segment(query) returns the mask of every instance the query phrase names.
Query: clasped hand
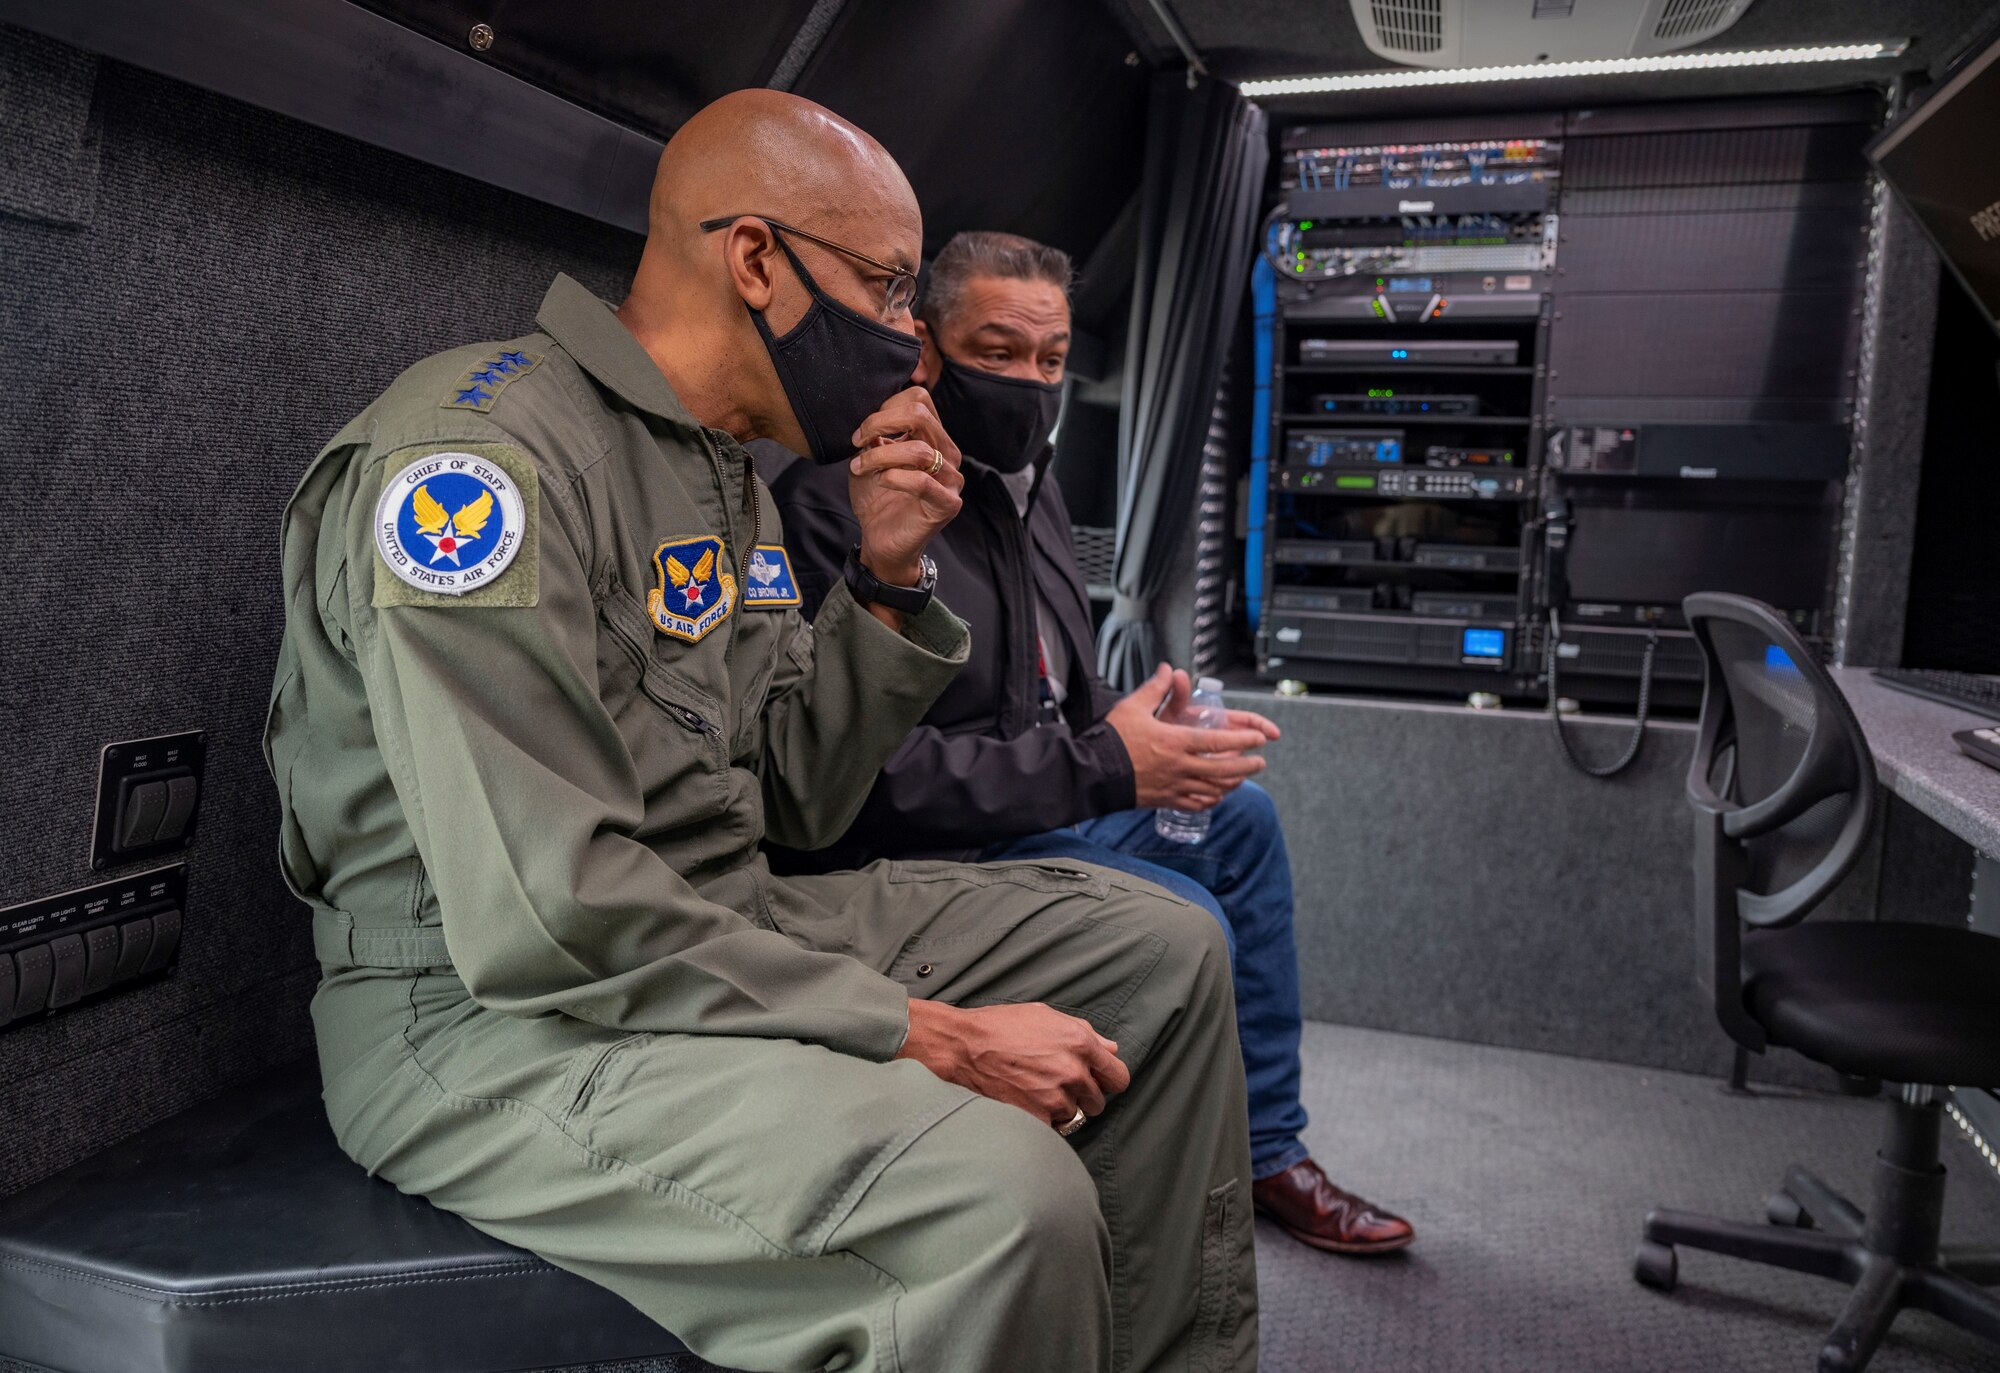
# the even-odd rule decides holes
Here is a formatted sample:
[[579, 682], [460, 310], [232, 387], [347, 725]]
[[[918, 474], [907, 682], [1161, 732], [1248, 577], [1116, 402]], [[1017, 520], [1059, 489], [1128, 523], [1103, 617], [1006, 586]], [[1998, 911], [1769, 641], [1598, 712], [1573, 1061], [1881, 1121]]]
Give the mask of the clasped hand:
[[1161, 664], [1151, 679], [1111, 708], [1105, 719], [1119, 735], [1133, 763], [1138, 807], [1197, 811], [1209, 808], [1266, 766], [1264, 759], [1249, 752], [1281, 737], [1276, 724], [1253, 712], [1228, 710], [1224, 729], [1204, 729], [1177, 723], [1193, 688], [1188, 673]]
[[895, 395], [865, 421], [850, 438], [858, 451], [850, 461], [850, 502], [860, 529], [860, 561], [880, 581], [893, 586], [913, 586], [920, 577], [919, 558], [933, 536], [960, 511], [962, 483], [959, 450], [942, 427], [926, 389], [913, 386]]

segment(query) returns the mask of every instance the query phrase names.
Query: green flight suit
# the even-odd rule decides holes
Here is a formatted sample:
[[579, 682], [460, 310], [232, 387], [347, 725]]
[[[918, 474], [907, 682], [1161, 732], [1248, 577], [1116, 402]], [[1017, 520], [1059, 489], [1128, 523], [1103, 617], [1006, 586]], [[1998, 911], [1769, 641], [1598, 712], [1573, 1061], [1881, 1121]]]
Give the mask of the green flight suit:
[[[837, 587], [812, 627], [787, 605], [777, 510], [737, 443], [692, 421], [647, 355], [602, 302], [558, 277], [529, 336], [420, 361], [335, 439], [307, 472], [284, 518], [286, 627], [265, 741], [283, 805], [281, 863], [312, 915], [325, 976], [313, 1006], [329, 1113], [342, 1148], [373, 1172], [624, 1296], [712, 1361], [749, 1370], [1254, 1369], [1256, 1308], [1245, 1112], [1226, 949], [1210, 916], [1122, 873], [1072, 866], [893, 863], [813, 879], [775, 880], [757, 848], [762, 836], [808, 848], [846, 829], [880, 765], [965, 659], [965, 628], [938, 602], [894, 634]], [[912, 995], [963, 1004], [1045, 1001], [1090, 1019], [1133, 1069], [1134, 1085], [1076, 1137], [898, 1060]]]

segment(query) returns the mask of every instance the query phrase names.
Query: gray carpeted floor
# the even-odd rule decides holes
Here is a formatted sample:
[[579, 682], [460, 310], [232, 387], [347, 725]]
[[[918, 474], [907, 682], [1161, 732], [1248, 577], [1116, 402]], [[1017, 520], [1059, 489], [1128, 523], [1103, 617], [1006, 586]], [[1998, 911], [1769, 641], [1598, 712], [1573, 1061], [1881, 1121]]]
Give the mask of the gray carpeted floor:
[[[1419, 1241], [1401, 1256], [1371, 1261], [1336, 1258], [1302, 1248], [1266, 1222], [1258, 1229], [1264, 1370], [1268, 1373], [1718, 1373], [1809, 1372], [1847, 1291], [1839, 1284], [1682, 1250], [1678, 1291], [1668, 1296], [1637, 1286], [1630, 1265], [1644, 1211], [1657, 1204], [1754, 1221], [1790, 1161], [1811, 1167], [1862, 1205], [1882, 1109], [1879, 1103], [1768, 1090], [1751, 1099], [1726, 1095], [1715, 1080], [1520, 1051], [1309, 1023], [1305, 1045], [1308, 1145], [1337, 1181], [1412, 1219]], [[1871, 1365], [1871, 1373], [1994, 1373], [2000, 1354], [1930, 1316], [1906, 1312]], [[2000, 1180], [1949, 1124], [1946, 1241], [2000, 1243]]]

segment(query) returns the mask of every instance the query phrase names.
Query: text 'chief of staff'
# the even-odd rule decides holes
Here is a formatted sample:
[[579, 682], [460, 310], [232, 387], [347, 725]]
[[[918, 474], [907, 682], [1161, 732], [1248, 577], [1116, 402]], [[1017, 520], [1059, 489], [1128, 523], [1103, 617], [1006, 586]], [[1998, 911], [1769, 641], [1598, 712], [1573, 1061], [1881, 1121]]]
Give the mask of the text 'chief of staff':
[[[1072, 864], [876, 864], [863, 871], [776, 880], [757, 850], [763, 836], [809, 849], [848, 827], [877, 770], [966, 658], [966, 630], [924, 586], [922, 549], [958, 506], [957, 451], [909, 378], [918, 353], [910, 311], [922, 224], [906, 179], [874, 139], [808, 101], [756, 90], [724, 97], [682, 126], [659, 162], [645, 254], [616, 313], [566, 277], [551, 286], [531, 334], [419, 361], [333, 440], [306, 473], [283, 524], [286, 624], [265, 748], [283, 800], [282, 864], [312, 916], [324, 977], [313, 1007], [328, 1109], [341, 1146], [369, 1170], [626, 1297], [712, 1361], [752, 1369], [1254, 1369], [1256, 1310], [1244, 1104], [1226, 945], [1206, 913], [1128, 875]], [[759, 436], [852, 468], [860, 567], [806, 625], [775, 508], [740, 443]]]

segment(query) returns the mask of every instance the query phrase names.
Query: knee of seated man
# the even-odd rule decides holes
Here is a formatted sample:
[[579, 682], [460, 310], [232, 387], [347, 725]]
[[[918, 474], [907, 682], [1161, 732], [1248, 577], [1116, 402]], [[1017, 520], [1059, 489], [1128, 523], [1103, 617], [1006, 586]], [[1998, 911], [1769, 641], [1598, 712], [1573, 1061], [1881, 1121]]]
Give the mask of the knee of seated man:
[[1274, 834], [1279, 831], [1281, 823], [1275, 804], [1268, 792], [1254, 781], [1245, 781], [1222, 800], [1217, 820], [1246, 826], [1259, 834]]
[[1218, 982], [1225, 988], [1230, 984], [1232, 961], [1232, 935], [1224, 920], [1207, 906], [1192, 904], [1172, 895], [1153, 896], [1150, 889], [1145, 893], [1131, 892], [1129, 908], [1120, 914], [1165, 940], [1169, 949], [1163, 963], [1179, 967], [1197, 984]]
[[1108, 1262], [1109, 1239], [1092, 1179], [1072, 1146], [1049, 1125], [1017, 1107], [983, 1098], [968, 1103], [931, 1130], [942, 1171], [939, 1180], [953, 1192], [946, 1210], [962, 1244], [993, 1253], [1020, 1252], [1039, 1262]]

